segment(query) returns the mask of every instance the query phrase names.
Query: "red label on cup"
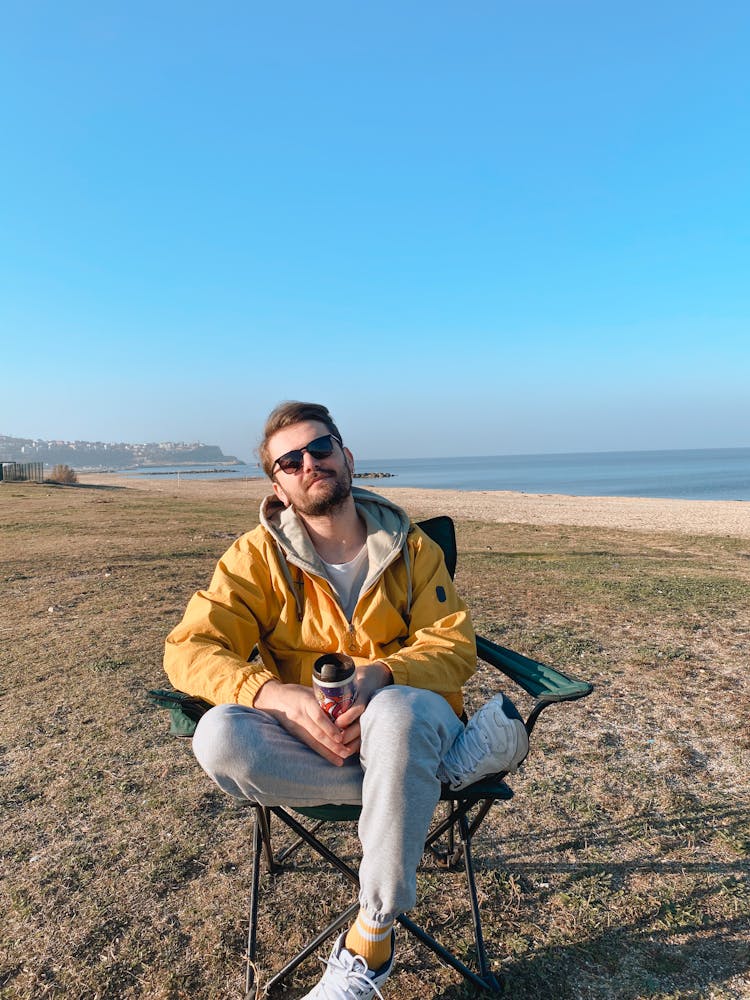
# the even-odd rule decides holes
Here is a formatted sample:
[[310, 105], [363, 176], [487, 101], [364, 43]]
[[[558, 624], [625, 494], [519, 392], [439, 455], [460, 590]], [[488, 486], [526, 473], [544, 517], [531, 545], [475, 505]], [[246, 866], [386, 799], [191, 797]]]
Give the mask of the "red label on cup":
[[348, 710], [354, 703], [356, 699], [356, 689], [353, 681], [347, 680], [341, 683], [325, 683], [314, 680], [313, 685], [317, 699], [322, 709], [334, 720]]

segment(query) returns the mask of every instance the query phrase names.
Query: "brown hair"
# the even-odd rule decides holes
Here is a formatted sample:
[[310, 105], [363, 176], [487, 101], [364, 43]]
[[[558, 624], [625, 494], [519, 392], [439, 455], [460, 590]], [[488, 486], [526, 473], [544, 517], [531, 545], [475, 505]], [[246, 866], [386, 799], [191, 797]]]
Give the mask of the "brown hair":
[[278, 431], [295, 424], [307, 421], [314, 421], [322, 423], [327, 429], [332, 434], [341, 442], [341, 435], [328, 409], [321, 404], [296, 401], [287, 401], [278, 405], [269, 415], [265, 423], [263, 435], [258, 451], [259, 457], [264, 470], [270, 479], [273, 460], [268, 451], [268, 441]]

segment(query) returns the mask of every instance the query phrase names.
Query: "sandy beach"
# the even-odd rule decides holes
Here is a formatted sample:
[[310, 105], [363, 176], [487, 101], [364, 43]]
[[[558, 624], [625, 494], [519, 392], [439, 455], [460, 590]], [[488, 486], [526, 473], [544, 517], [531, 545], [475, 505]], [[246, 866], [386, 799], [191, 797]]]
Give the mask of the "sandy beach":
[[[469, 491], [392, 487], [382, 486], [380, 479], [358, 479], [355, 484], [388, 497], [417, 517], [446, 513], [456, 518], [507, 523], [582, 526], [654, 532], [672, 532], [697, 535], [714, 535], [750, 538], [750, 503], [742, 501], [709, 501], [616, 497], [584, 497], [550, 494], [533, 494], [505, 491]], [[243, 498], [258, 501], [270, 490], [267, 479], [194, 479], [174, 476], [168, 479], [147, 476], [134, 477], [114, 474], [80, 475], [81, 483], [113, 486], [199, 498]]]

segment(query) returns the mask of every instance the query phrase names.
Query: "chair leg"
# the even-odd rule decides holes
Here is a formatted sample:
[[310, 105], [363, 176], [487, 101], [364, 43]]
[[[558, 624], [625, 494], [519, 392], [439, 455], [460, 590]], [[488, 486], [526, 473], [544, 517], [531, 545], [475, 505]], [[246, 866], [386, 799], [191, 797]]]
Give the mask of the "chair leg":
[[[294, 841], [279, 851], [276, 855], [276, 861], [280, 863], [286, 862], [290, 858], [302, 847], [307, 843], [302, 837], [297, 837]], [[310, 832], [314, 835], [319, 829], [325, 825], [325, 821], [319, 821], [311, 828]]]
[[270, 810], [266, 807], [255, 806], [256, 821], [260, 824], [261, 832], [261, 837], [269, 874], [274, 875], [283, 870], [282, 864], [278, 863], [282, 858], [275, 858], [271, 839], [271, 830], [270, 826], [271, 818]]
[[252, 837], [252, 863], [250, 909], [249, 917], [246, 960], [245, 994], [246, 1000], [255, 1000], [258, 988], [256, 967], [255, 963], [257, 947], [257, 916], [259, 892], [261, 858], [264, 847], [263, 826], [265, 819], [260, 806], [255, 806]]
[[343, 861], [308, 830], [281, 807], [270, 807], [270, 811], [274, 814], [306, 843], [310, 847], [333, 867], [342, 873], [352, 885], [359, 889], [359, 880], [358, 873]]
[[277, 984], [281, 982], [320, 947], [331, 935], [350, 922], [359, 909], [359, 901], [352, 904], [341, 914], [325, 928], [301, 951], [287, 964], [268, 980], [265, 987], [266, 992], [270, 992]]
[[396, 919], [399, 924], [420, 941], [443, 961], [454, 969], [465, 979], [470, 982], [479, 990], [500, 993], [499, 987], [490, 985], [443, 946], [433, 937], [402, 913]]
[[[444, 818], [430, 830], [425, 843], [425, 853], [430, 852], [440, 867], [451, 870], [459, 868], [462, 858], [462, 845], [456, 845], [455, 830], [457, 821], [461, 814], [455, 802], [445, 802], [446, 810]], [[444, 835], [447, 844], [443, 848], [436, 846]]]
[[464, 865], [469, 893], [476, 948], [477, 963], [482, 981], [486, 989], [493, 992], [500, 993], [502, 989], [499, 982], [490, 969], [483, 936], [482, 925], [473, 864], [472, 845], [472, 833], [465, 815], [459, 819], [459, 832], [463, 850]]

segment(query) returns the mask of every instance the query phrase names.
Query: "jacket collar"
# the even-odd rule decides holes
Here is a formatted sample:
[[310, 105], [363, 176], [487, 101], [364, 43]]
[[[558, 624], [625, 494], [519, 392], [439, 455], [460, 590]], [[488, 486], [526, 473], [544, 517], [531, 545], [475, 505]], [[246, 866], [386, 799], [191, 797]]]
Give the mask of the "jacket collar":
[[[398, 557], [405, 543], [410, 527], [409, 517], [402, 508], [383, 497], [370, 491], [353, 486], [352, 493], [356, 507], [366, 526], [369, 569], [362, 591], [367, 590], [390, 564]], [[260, 511], [260, 522], [272, 536], [288, 561], [307, 573], [326, 579], [324, 567], [303, 524], [291, 508], [285, 508], [273, 493], [263, 500]]]

